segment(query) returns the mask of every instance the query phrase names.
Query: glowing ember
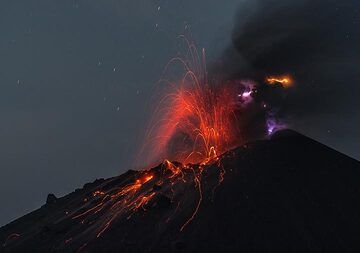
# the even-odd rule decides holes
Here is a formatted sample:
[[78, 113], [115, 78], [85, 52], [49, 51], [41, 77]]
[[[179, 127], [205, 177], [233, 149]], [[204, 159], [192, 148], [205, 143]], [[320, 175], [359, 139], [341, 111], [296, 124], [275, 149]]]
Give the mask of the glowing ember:
[[[269, 135], [284, 126], [277, 121], [273, 114], [269, 114], [270, 109], [268, 103], [259, 98], [260, 90], [253, 81], [235, 81], [223, 83], [208, 82], [204, 50], [199, 56], [196, 47], [188, 42], [190, 61], [174, 58], [170, 63], [180, 62], [185, 71], [180, 81], [166, 82], [171, 90], [164, 95], [159, 104], [146, 135], [145, 142], [140, 155], [141, 160], [149, 163], [163, 161], [156, 171], [152, 170], [139, 172], [137, 177], [118, 188], [109, 190], [99, 189], [93, 192], [91, 196], [86, 196], [86, 201], [80, 209], [73, 212], [72, 219], [80, 219], [80, 223], [92, 226], [96, 231], [96, 237], [100, 237], [112, 224], [117, 218], [122, 217], [129, 219], [137, 212], [144, 212], [156, 204], [158, 193], [155, 189], [163, 189], [161, 194], [169, 196], [171, 203], [177, 203], [176, 212], [181, 208], [182, 199], [178, 195], [184, 196], [182, 192], [188, 186], [196, 187], [197, 193], [192, 212], [179, 228], [182, 232], [196, 216], [200, 209], [203, 198], [202, 181], [203, 173], [207, 168], [212, 166], [218, 174], [218, 181], [211, 185], [213, 194], [215, 190], [224, 180], [225, 171], [220, 161], [219, 156], [235, 146], [242, 144], [245, 139], [241, 127], [249, 123], [241, 121], [243, 116], [250, 122], [260, 115], [268, 115], [260, 127], [263, 134], [266, 130]], [[265, 80], [270, 84], [280, 83], [285, 88], [291, 86], [292, 80], [288, 77], [277, 78], [271, 77]], [[167, 223], [173, 218], [174, 212], [166, 219]], [[71, 243], [73, 239], [69, 238], [65, 243]], [[248, 114], [256, 116], [251, 118]], [[84, 244], [80, 250], [88, 244]]]
[[210, 88], [205, 86], [195, 88], [184, 88], [185, 85], [171, 95], [168, 110], [164, 115], [164, 119], [161, 120], [162, 124], [158, 130], [156, 138], [158, 141], [155, 149], [159, 151], [167, 151], [166, 157], [179, 161], [185, 164], [190, 163], [202, 163], [210, 160], [215, 157], [217, 153], [221, 153], [227, 150], [230, 144], [234, 139], [236, 129], [233, 125], [233, 113], [236, 103], [224, 103], [224, 101], [234, 100], [233, 96], [229, 91], [225, 91], [219, 94], [214, 94]]
[[93, 193], [93, 197], [95, 197], [99, 195], [104, 195], [105, 193], [101, 191], [97, 190], [99, 191], [96, 191]]
[[[209, 83], [207, 76], [205, 58], [205, 53], [203, 50], [201, 58], [197, 53], [195, 46], [189, 44], [190, 54], [194, 57], [193, 61], [187, 62], [179, 58], [172, 59], [171, 63], [180, 62], [184, 69], [184, 74], [181, 80], [172, 82], [167, 86], [172, 89], [165, 94], [161, 100], [158, 108], [155, 113], [147, 134], [141, 157], [142, 161], [147, 156], [148, 162], [152, 162], [166, 159], [179, 161], [184, 164], [193, 163], [191, 164], [199, 163], [206, 164], [221, 154], [242, 142], [238, 119], [236, 113], [252, 101], [252, 89], [253, 85], [248, 82], [229, 82], [225, 84]], [[143, 152], [147, 152], [146, 156]]]

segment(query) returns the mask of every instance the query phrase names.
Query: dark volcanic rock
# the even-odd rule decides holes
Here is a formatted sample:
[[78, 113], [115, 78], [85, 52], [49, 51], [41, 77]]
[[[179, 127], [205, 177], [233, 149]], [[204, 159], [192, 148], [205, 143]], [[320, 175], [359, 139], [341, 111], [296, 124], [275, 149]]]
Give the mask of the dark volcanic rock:
[[303, 136], [299, 133], [293, 130], [289, 129], [283, 129], [285, 130], [278, 131], [271, 135], [271, 140], [274, 140], [284, 138], [302, 138]]
[[161, 185], [155, 184], [154, 183], [153, 189], [154, 191], [158, 191], [162, 189]]
[[51, 205], [51, 204], [55, 204], [57, 201], [57, 197], [53, 194], [48, 194], [46, 201], [46, 204]]
[[157, 197], [156, 201], [156, 205], [160, 208], [167, 208], [171, 206], [171, 199], [168, 197], [162, 194], [159, 194]]
[[[50, 197], [48, 202], [56, 205], [39, 209], [5, 226], [0, 229], [0, 253], [15, 252], [82, 252], [165, 252], [287, 252], [360, 252], [359, 236], [360, 232], [360, 163], [353, 159], [293, 131], [288, 130], [275, 133], [271, 139], [253, 142], [233, 150], [221, 156], [220, 160], [225, 172], [224, 181], [219, 185], [219, 168], [216, 164], [205, 166], [201, 181], [201, 195], [197, 184], [190, 177], [191, 173], [185, 174], [181, 180], [168, 182], [164, 178], [164, 174], [159, 166], [147, 172], [153, 174], [154, 178], [139, 189], [139, 199], [146, 204], [137, 206], [136, 211], [122, 215], [102, 209], [90, 216], [73, 217], [112, 199], [108, 194], [113, 194], [134, 182], [142, 172], [130, 171], [118, 177], [87, 184], [84, 188], [58, 199]], [[101, 236], [95, 236], [105, 226], [108, 217], [113, 218], [111, 225]], [[201, 197], [202, 201], [195, 215], [194, 213]], [[152, 197], [149, 201], [144, 201], [150, 193]]]
[[180, 251], [182, 251], [186, 249], [186, 245], [185, 243], [181, 241], [178, 241], [174, 243], [174, 246], [175, 250]]

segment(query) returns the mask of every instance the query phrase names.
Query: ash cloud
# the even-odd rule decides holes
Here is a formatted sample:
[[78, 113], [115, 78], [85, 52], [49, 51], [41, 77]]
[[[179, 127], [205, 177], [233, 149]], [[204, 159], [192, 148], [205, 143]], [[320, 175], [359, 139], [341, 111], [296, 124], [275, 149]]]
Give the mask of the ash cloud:
[[273, 96], [271, 92], [264, 92], [263, 95], [274, 102], [278, 108], [278, 113], [286, 117], [313, 115], [320, 113], [343, 111], [360, 104], [355, 98], [355, 94], [360, 91], [359, 86], [360, 76], [357, 70], [360, 62], [360, 42], [359, 17], [360, 1], [310, 0], [283, 1], [275, 0], [244, 1], [239, 8], [236, 16], [232, 36], [232, 44], [226, 49], [217, 66], [213, 67], [213, 73], [225, 75], [227, 79], [249, 78], [254, 80], [264, 87], [264, 80], [267, 75], [273, 75], [290, 74], [295, 81], [294, 87], [280, 92], [276, 91]]

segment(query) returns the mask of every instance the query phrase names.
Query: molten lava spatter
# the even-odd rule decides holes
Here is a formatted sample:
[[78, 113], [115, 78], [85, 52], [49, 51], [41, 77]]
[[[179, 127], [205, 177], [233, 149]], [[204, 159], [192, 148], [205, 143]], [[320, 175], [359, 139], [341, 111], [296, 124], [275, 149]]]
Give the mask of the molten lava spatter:
[[[212, 187], [213, 193], [222, 181], [224, 177], [225, 172], [219, 163], [219, 158], [217, 157], [197, 165], [184, 165], [180, 163], [174, 163], [166, 160], [159, 166], [150, 170], [139, 172], [132, 180], [117, 188], [108, 190], [101, 188], [94, 191], [90, 196], [86, 196], [87, 200], [81, 208], [73, 211], [72, 220], [78, 220], [82, 226], [87, 226], [86, 232], [93, 234], [93, 239], [101, 237], [112, 225], [117, 219], [124, 220], [129, 220], [135, 215], [140, 215], [157, 206], [160, 198], [166, 196], [172, 204], [178, 205], [174, 213], [169, 213], [163, 223], [168, 223], [174, 219], [178, 219], [176, 216], [176, 212], [181, 209], [184, 199], [183, 190], [189, 187], [196, 189], [197, 195], [192, 197], [194, 200], [193, 207], [184, 211], [189, 215], [183, 218], [178, 228], [182, 232], [192, 221], [198, 213], [203, 199], [202, 186], [203, 171], [212, 166], [212, 172], [217, 167], [218, 181], [211, 183], [207, 183], [206, 187]], [[71, 244], [74, 238], [82, 235], [71, 235], [71, 237], [65, 239], [65, 244]], [[84, 249], [90, 241], [84, 244], [79, 250]]]
[[[155, 114], [154, 121], [148, 132], [144, 149], [152, 155], [151, 159], [165, 159], [157, 170], [142, 171], [141, 175], [116, 190], [99, 189], [93, 192], [91, 196], [86, 196], [86, 201], [81, 210], [75, 210], [72, 216], [72, 220], [79, 220], [81, 224], [89, 226], [89, 231], [95, 231], [97, 239], [110, 228], [114, 221], [121, 217], [129, 219], [137, 213], [146, 212], [148, 207], [157, 205], [157, 200], [160, 196], [167, 196], [171, 202], [178, 204], [175, 213], [170, 214], [166, 220], [168, 222], [175, 217], [176, 211], [182, 208], [182, 195], [178, 195], [187, 187], [195, 187], [198, 196], [194, 196], [196, 200], [193, 207], [186, 207], [189, 211], [188, 217], [185, 217], [178, 231], [183, 231], [195, 217], [199, 210], [203, 199], [202, 186], [203, 171], [209, 166], [216, 166], [218, 173], [218, 181], [207, 187], [212, 187], [214, 192], [216, 188], [224, 179], [225, 171], [219, 163], [218, 156], [234, 145], [239, 143], [239, 130], [235, 111], [251, 101], [252, 87], [247, 84], [240, 87], [229, 85], [225, 87], [217, 87], [208, 83], [205, 62], [205, 52], [200, 58], [194, 46], [189, 44], [190, 54], [194, 57], [190, 63], [177, 59], [184, 65], [185, 73], [181, 81], [176, 82], [172, 85], [173, 90], [164, 96]], [[170, 159], [178, 161], [170, 163]], [[161, 194], [156, 190], [161, 188]], [[70, 243], [70, 239], [65, 240]]]
[[179, 62], [185, 71], [181, 80], [176, 80], [172, 82], [167, 79], [168, 89], [166, 93], [160, 101], [147, 132], [141, 158], [152, 162], [166, 159], [178, 161], [184, 164], [193, 163], [206, 163], [231, 148], [243, 142], [237, 112], [243, 108], [252, 101], [253, 84], [249, 82], [223, 82], [209, 81], [207, 75], [205, 57], [205, 52], [199, 55], [195, 46], [189, 43], [189, 53], [191, 60], [187, 61], [179, 58], [174, 58], [171, 63]]
[[[153, 117], [145, 139], [145, 143], [140, 154], [141, 159], [149, 163], [163, 161], [158, 167], [140, 172], [135, 178], [118, 188], [109, 190], [103, 189], [98, 189], [84, 199], [84, 206], [79, 210], [74, 210], [72, 218], [89, 227], [88, 231], [95, 231], [95, 240], [107, 231], [118, 218], [131, 219], [133, 215], [138, 215], [157, 205], [159, 198], [164, 197], [169, 199], [170, 204], [176, 204], [175, 213], [170, 213], [164, 222], [169, 223], [172, 219], [176, 219], [176, 212], [182, 208], [184, 192], [188, 186], [196, 189], [197, 196], [193, 196], [196, 200], [191, 206], [187, 205], [188, 217], [183, 217], [178, 231], [183, 231], [194, 219], [199, 211], [204, 198], [203, 193], [204, 188], [210, 189], [214, 196], [215, 189], [224, 181], [225, 170], [220, 162], [219, 156], [230, 149], [243, 143], [245, 139], [241, 128], [243, 115], [247, 113], [249, 106], [253, 112], [261, 109], [261, 116], [268, 107], [261, 101], [260, 105], [252, 106], [254, 99], [254, 94], [258, 92], [255, 82], [250, 80], [242, 81], [230, 81], [219, 84], [208, 80], [204, 50], [200, 56], [193, 44], [188, 43], [190, 60], [186, 61], [175, 57], [170, 63], [180, 62], [185, 71], [182, 78], [173, 82], [168, 81], [170, 90], [161, 99]], [[217, 182], [203, 182], [204, 173], [210, 167], [217, 170]], [[285, 87], [291, 86], [292, 80], [288, 77], [280, 78], [267, 78], [269, 84], [280, 83]], [[269, 135], [276, 129], [273, 118], [264, 122], [263, 128], [268, 130]], [[80, 250], [87, 246], [87, 241]], [[211, 200], [213, 196], [205, 196]], [[70, 238], [65, 241], [71, 243]]]

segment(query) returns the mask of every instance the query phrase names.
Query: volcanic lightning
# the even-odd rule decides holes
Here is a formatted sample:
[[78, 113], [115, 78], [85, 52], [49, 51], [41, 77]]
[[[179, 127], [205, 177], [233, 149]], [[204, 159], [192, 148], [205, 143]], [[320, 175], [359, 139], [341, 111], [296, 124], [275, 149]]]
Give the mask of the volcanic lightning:
[[[96, 239], [108, 230], [116, 219], [122, 217], [129, 219], [137, 213], [146, 211], [157, 203], [158, 193], [155, 189], [160, 187], [162, 194], [168, 196], [172, 202], [177, 204], [176, 211], [181, 208], [182, 200], [178, 193], [189, 186], [196, 187], [198, 194], [192, 210], [187, 219], [183, 220], [178, 231], [182, 231], [194, 220], [200, 209], [203, 198], [203, 172], [210, 167], [217, 168], [218, 181], [211, 185], [214, 194], [215, 189], [224, 181], [225, 171], [219, 158], [222, 154], [234, 147], [243, 144], [247, 139], [241, 126], [249, 127], [249, 115], [255, 114], [254, 118], [259, 118], [258, 115], [271, 115], [270, 119], [265, 119], [260, 129], [264, 129], [264, 135], [273, 133], [279, 125], [266, 101], [261, 100], [261, 90], [256, 82], [249, 80], [239, 80], [221, 81], [213, 79], [209, 80], [206, 67], [205, 50], [199, 53], [195, 45], [186, 40], [188, 48], [186, 60], [179, 58], [172, 59], [167, 66], [166, 71], [172, 64], [180, 63], [184, 71], [182, 78], [173, 81], [163, 78], [163, 82], [167, 84], [167, 90], [158, 103], [145, 136], [145, 141], [139, 156], [141, 160], [150, 163], [161, 163], [157, 170], [143, 170], [134, 178], [116, 189], [109, 190], [100, 188], [93, 192], [91, 196], [85, 196], [84, 206], [78, 210], [74, 210], [71, 216], [73, 220], [80, 220], [80, 224], [86, 224], [96, 231]], [[272, 85], [278, 83], [285, 88], [292, 86], [292, 78], [286, 77], [272, 77], [266, 78], [266, 82]], [[175, 217], [173, 212], [165, 221], [168, 222]], [[66, 239], [68, 244], [73, 240]]]
[[285, 88], [291, 87], [293, 84], [292, 78], [289, 76], [281, 76], [279, 77], [268, 77], [266, 78], [266, 82], [271, 85], [280, 84]]

